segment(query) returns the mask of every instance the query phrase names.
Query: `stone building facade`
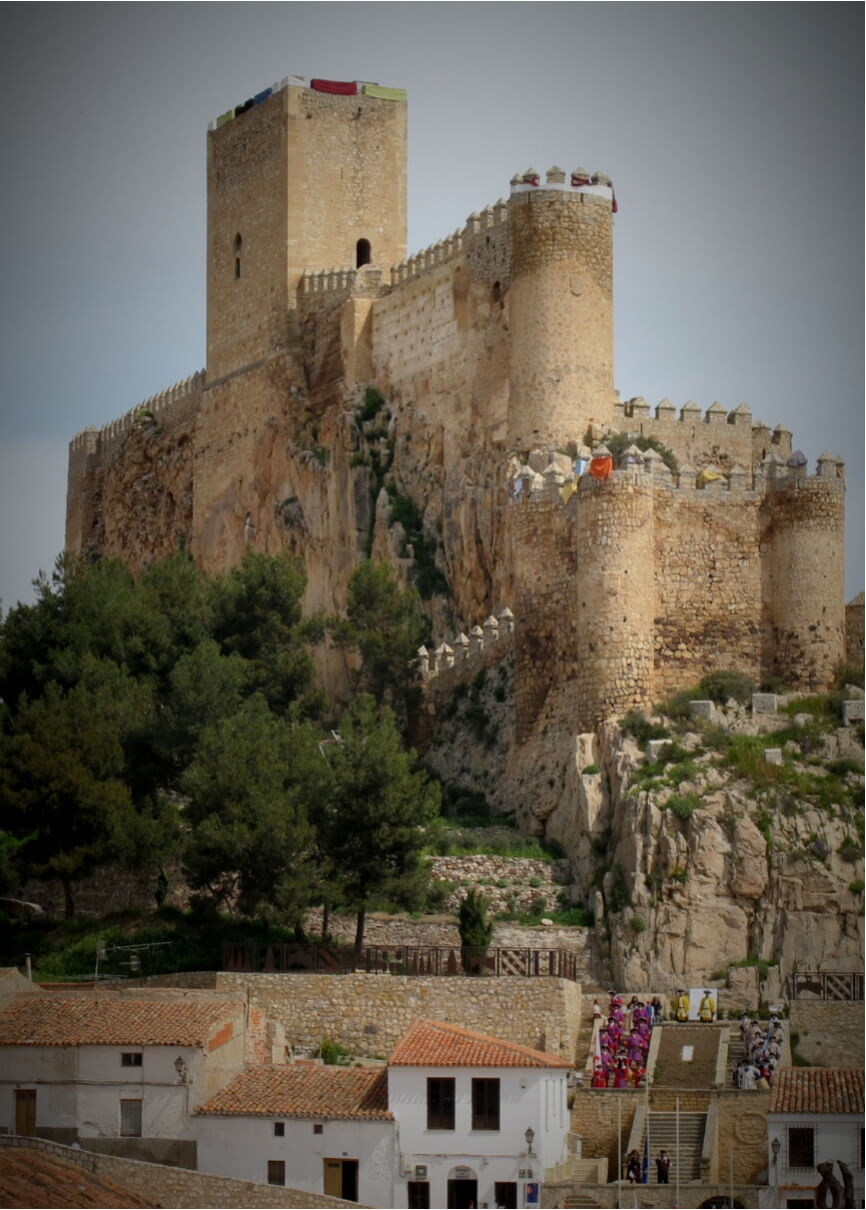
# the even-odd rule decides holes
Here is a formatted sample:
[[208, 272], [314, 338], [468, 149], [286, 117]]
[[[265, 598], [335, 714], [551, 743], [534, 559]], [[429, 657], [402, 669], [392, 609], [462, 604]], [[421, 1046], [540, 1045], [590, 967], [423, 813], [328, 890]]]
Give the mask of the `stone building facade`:
[[[748, 406], [708, 408], [619, 400], [613, 385], [613, 189], [608, 177], [583, 170], [519, 173], [507, 198], [469, 217], [464, 229], [406, 258], [406, 98], [399, 90], [291, 78], [217, 120], [208, 136], [207, 366], [99, 430], [86, 429], [70, 445], [66, 543], [70, 551], [123, 557], [136, 571], [182, 544], [210, 571], [232, 567], [248, 549], [299, 554], [307, 570], [307, 607], [339, 610], [352, 572], [366, 552], [391, 559], [411, 576], [413, 552], [390, 518], [388, 488], [413, 501], [449, 591], [428, 603], [439, 643], [456, 616], [470, 628], [513, 605], [518, 743], [528, 742], [555, 701], [581, 729], [722, 666], [812, 689], [827, 686], [846, 649], [843, 567], [844, 466], [825, 454], [811, 476], [792, 454], [790, 432], [754, 420]], [[606, 435], [617, 432], [657, 439], [680, 460], [674, 476], [654, 452], [628, 452], [605, 480], [577, 473]], [[364, 390], [372, 385], [385, 403], [371, 418], [363, 412]], [[323, 653], [320, 666], [334, 688], [337, 655]]]

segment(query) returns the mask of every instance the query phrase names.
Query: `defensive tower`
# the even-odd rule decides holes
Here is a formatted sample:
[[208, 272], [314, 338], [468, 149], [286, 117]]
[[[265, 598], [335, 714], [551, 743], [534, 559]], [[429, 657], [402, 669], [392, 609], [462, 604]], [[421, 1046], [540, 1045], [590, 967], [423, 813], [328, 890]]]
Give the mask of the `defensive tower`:
[[610, 424], [613, 418], [612, 188], [608, 179], [597, 174], [591, 178], [578, 168], [566, 182], [565, 172], [555, 167], [547, 172], [545, 185], [534, 184], [531, 172], [513, 181], [510, 202], [511, 244], [511, 340], [509, 434], [516, 449], [583, 439], [589, 421]]
[[357, 84], [348, 95], [310, 88], [292, 79], [285, 85], [219, 117], [208, 135], [207, 160], [208, 227], [207, 276], [207, 379], [209, 383], [287, 348], [295, 335], [298, 287], [304, 271], [371, 263], [388, 266], [406, 257], [406, 101], [403, 93], [391, 89], [387, 100]]

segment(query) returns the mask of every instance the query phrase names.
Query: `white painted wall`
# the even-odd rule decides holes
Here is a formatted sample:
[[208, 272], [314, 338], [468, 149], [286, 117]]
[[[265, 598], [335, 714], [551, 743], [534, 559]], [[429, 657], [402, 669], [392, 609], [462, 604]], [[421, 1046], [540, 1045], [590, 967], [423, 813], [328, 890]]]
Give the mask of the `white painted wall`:
[[[77, 1128], [80, 1137], [119, 1137], [121, 1099], [142, 1099], [142, 1138], [194, 1139], [196, 1129], [188, 1114], [188, 1102], [201, 1082], [203, 1055], [197, 1047], [116, 1047], [0, 1047], [0, 1125], [13, 1132], [15, 1127], [15, 1088], [36, 1088], [36, 1128]], [[122, 1067], [121, 1054], [141, 1049], [143, 1058], [141, 1067]], [[191, 1083], [180, 1084], [174, 1064], [179, 1055], [185, 1060]]]
[[[389, 1121], [318, 1121], [323, 1125], [322, 1135], [314, 1134], [315, 1119], [305, 1119], [202, 1115], [196, 1118], [198, 1141], [198, 1171], [263, 1183], [267, 1181], [268, 1160], [283, 1160], [286, 1165], [286, 1185], [320, 1195], [324, 1190], [324, 1158], [359, 1160], [358, 1199], [363, 1204], [385, 1207], [392, 1206], [392, 1186], [397, 1164], [394, 1123]], [[274, 1121], [284, 1121], [285, 1137], [274, 1136]]]
[[[789, 1165], [787, 1130], [791, 1128], [812, 1128], [814, 1132], [814, 1163], [833, 1162], [833, 1174], [841, 1183], [841, 1173], [835, 1161], [840, 1160], [848, 1165], [854, 1179], [855, 1204], [862, 1205], [864, 1200], [864, 1170], [860, 1166], [860, 1131], [863, 1126], [863, 1120], [855, 1115], [831, 1114], [824, 1115], [814, 1114], [776, 1114], [768, 1116], [768, 1167], [771, 1185], [780, 1189], [778, 1205], [786, 1206], [788, 1196], [797, 1197], [797, 1189], [815, 1188], [822, 1179], [816, 1169], [794, 1168]], [[774, 1138], [778, 1138], [781, 1144], [777, 1164], [774, 1168], [771, 1144]]]
[[[495, 1205], [494, 1182], [518, 1180], [519, 1169], [532, 1168], [534, 1180], [543, 1180], [543, 1171], [565, 1159], [565, 1141], [569, 1124], [565, 1070], [541, 1070], [521, 1068], [446, 1068], [390, 1067], [389, 1072], [389, 1107], [398, 1121], [399, 1145], [408, 1174], [399, 1180], [393, 1205], [400, 1208], [407, 1205], [406, 1179], [412, 1179], [415, 1164], [427, 1164], [432, 1207], [447, 1205], [447, 1182], [454, 1166], [472, 1168], [478, 1183], [478, 1201]], [[472, 1131], [471, 1127], [471, 1082], [473, 1078], [500, 1079], [500, 1131]], [[455, 1130], [427, 1130], [427, 1077], [455, 1078]], [[527, 1159], [525, 1133], [530, 1126], [535, 1133], [532, 1160]]]

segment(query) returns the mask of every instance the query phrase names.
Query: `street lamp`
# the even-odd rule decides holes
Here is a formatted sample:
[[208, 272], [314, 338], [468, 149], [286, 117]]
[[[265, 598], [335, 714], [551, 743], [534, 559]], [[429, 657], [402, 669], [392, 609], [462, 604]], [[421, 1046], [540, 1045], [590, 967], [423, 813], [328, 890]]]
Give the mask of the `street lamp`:
[[771, 1147], [773, 1158], [773, 1164], [777, 1166], [781, 1145], [780, 1141], [777, 1136], [771, 1143]]
[[531, 1127], [528, 1127], [524, 1135], [527, 1146], [527, 1152], [528, 1156], [533, 1156], [532, 1148], [533, 1140], [534, 1142], [535, 1133]]
[[186, 1083], [187, 1069], [186, 1064], [182, 1056], [179, 1055], [174, 1062], [174, 1066], [180, 1083]]

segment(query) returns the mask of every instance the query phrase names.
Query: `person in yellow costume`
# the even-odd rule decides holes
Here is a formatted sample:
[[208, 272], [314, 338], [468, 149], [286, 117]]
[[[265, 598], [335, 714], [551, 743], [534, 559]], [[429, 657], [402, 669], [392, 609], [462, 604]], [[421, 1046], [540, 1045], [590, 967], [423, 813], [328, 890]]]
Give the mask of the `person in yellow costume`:
[[703, 1022], [711, 1023], [715, 1015], [715, 1004], [709, 989], [705, 989], [704, 994], [699, 1005], [699, 1019]]
[[687, 1021], [689, 1013], [689, 998], [684, 989], [678, 989], [678, 993], [674, 1003], [675, 1014], [677, 1021]]

